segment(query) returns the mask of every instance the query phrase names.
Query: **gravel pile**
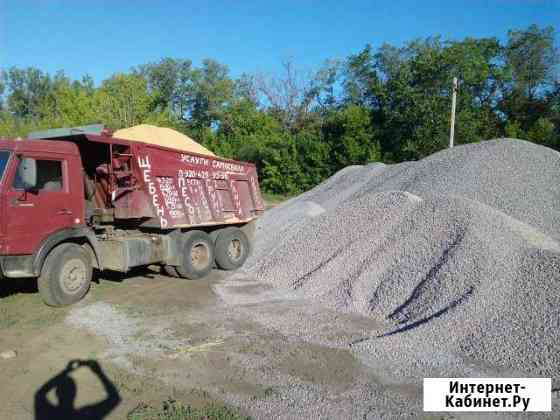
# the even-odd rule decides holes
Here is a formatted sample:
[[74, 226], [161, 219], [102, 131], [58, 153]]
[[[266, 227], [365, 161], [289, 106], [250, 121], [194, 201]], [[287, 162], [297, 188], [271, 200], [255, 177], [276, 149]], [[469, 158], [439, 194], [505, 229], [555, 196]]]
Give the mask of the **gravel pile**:
[[386, 358], [396, 374], [407, 376], [425, 369], [431, 377], [436, 367], [441, 374], [449, 373], [459, 359], [502, 371], [553, 377], [557, 387], [560, 372], [560, 243], [560, 153], [520, 140], [501, 139], [445, 150], [420, 161], [386, 166], [379, 164], [346, 168], [316, 188], [268, 212], [259, 222], [255, 252], [246, 265], [247, 272], [258, 280], [343, 312], [363, 314], [378, 321], [380, 326], [368, 339], [353, 343], [366, 361]]

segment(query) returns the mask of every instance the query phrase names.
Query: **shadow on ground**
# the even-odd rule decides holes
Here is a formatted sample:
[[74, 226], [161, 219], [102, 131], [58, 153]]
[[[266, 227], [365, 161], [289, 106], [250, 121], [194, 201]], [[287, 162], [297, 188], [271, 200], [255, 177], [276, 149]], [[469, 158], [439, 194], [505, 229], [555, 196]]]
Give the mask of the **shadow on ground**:
[[37, 283], [36, 279], [30, 278], [17, 278], [13, 279], [4, 279], [4, 281], [0, 282], [0, 298], [3, 298], [22, 293], [29, 294], [37, 293]]
[[153, 279], [158, 276], [159, 272], [155, 270], [156, 266], [141, 266], [132, 268], [126, 273], [122, 273], [115, 271], [107, 271], [99, 272], [98, 270], [94, 270], [92, 281], [98, 284], [103, 281], [108, 281], [116, 283], [120, 283], [127, 279], [134, 278], [144, 278]]
[[[80, 419], [99, 420], [103, 419], [119, 405], [121, 398], [117, 389], [110, 379], [106, 375], [96, 360], [74, 360], [68, 363], [67, 367], [40, 387], [35, 394], [34, 404], [35, 420], [39, 420], [58, 419], [63, 420]], [[104, 400], [78, 408], [74, 406], [78, 392], [78, 387], [74, 379], [69, 375], [74, 371], [81, 368], [87, 368], [98, 378], [102, 385], [107, 396]], [[58, 403], [54, 404], [47, 396], [53, 390]]]
[[[113, 283], [120, 283], [129, 278], [139, 277], [141, 278], [154, 279], [159, 273], [148, 267], [136, 267], [131, 269], [128, 273], [122, 273], [111, 271], [98, 272], [98, 270], [94, 270], [92, 282], [96, 284], [99, 284], [105, 281]], [[36, 278], [10, 278], [0, 282], [0, 299], [19, 294], [34, 294], [38, 293], [37, 280]]]

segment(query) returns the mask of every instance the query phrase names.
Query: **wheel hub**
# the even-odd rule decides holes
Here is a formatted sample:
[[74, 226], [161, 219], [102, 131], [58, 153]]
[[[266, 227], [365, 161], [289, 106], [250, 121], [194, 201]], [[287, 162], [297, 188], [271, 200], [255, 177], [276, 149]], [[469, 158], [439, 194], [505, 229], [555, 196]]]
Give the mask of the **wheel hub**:
[[197, 270], [201, 270], [205, 268], [209, 263], [209, 259], [210, 253], [208, 247], [203, 243], [197, 243], [192, 247], [191, 254], [191, 260], [193, 267], [197, 269]]
[[228, 250], [227, 251], [230, 258], [234, 261], [236, 261], [240, 259], [242, 255], [242, 246], [241, 241], [237, 239], [233, 239], [229, 244], [228, 246]]
[[86, 275], [87, 269], [84, 263], [79, 259], [74, 259], [67, 262], [62, 269], [61, 276], [61, 285], [65, 292], [70, 293], [74, 293], [79, 290], [86, 280]]

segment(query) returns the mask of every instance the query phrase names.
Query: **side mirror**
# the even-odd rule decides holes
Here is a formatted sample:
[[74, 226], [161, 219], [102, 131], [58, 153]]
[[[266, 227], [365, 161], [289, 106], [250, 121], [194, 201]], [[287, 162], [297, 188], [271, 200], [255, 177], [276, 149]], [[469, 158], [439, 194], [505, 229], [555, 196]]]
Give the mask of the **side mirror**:
[[36, 188], [37, 184], [37, 169], [36, 160], [32, 158], [27, 158], [23, 157], [20, 161], [18, 168], [18, 175], [22, 183], [25, 190], [31, 190]]

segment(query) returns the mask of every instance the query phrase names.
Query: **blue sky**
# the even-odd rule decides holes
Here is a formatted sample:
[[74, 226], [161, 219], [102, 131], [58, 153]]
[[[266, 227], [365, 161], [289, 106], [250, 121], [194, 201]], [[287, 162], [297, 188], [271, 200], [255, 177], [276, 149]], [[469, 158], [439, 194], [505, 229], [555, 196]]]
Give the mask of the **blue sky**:
[[407, 40], [439, 34], [448, 39], [490, 36], [505, 39], [508, 29], [526, 27], [533, 23], [543, 26], [552, 25], [560, 33], [560, 0], [457, 0], [453, 2], [437, 0], [401, 1], [330, 0], [314, 1], [295, 0], [273, 1], [215, 0], [211, 1], [83, 0], [0, 0], [0, 67], [19, 66], [35, 66], [52, 73], [61, 69], [75, 79], [88, 72], [98, 82], [116, 72], [128, 70], [131, 66], [157, 60], [166, 56], [192, 59], [195, 65], [208, 56], [230, 66], [233, 77], [245, 72], [275, 73], [284, 57], [292, 57], [303, 69], [313, 69], [329, 58], [343, 58], [360, 50], [367, 42], [377, 46], [384, 42], [400, 45]]

